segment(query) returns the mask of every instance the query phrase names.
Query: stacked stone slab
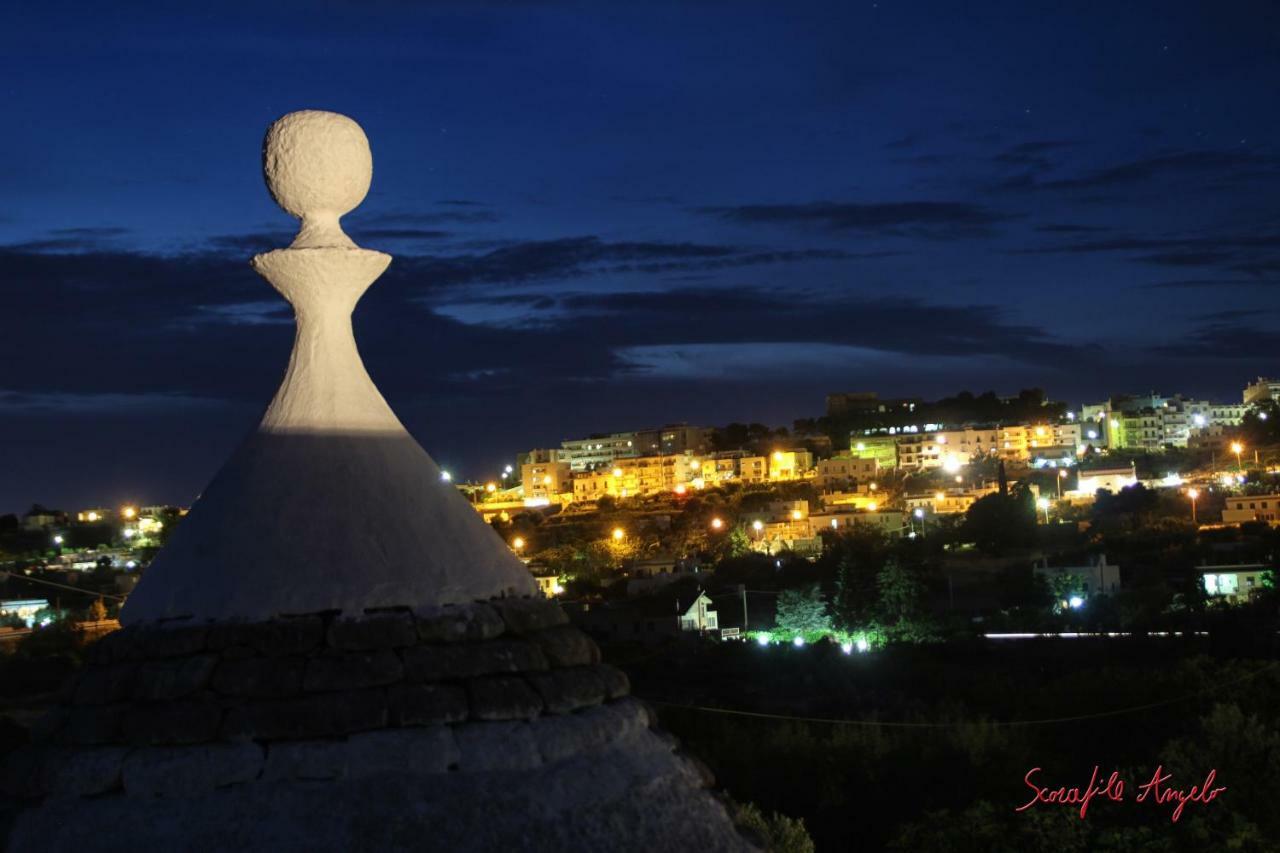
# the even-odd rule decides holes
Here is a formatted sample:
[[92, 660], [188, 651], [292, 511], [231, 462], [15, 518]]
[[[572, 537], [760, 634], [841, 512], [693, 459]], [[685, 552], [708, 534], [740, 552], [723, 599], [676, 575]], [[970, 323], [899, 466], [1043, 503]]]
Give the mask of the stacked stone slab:
[[0, 778], [7, 793], [32, 800], [7, 841], [11, 851], [144, 849], [277, 851], [751, 849], [709, 787], [710, 775], [657, 729], [620, 671], [603, 663], [594, 641], [568, 624], [561, 607], [531, 595], [536, 589], [526, 568], [450, 484], [395, 417], [360, 362], [349, 320], [358, 298], [391, 260], [354, 245], [338, 223], [366, 194], [373, 166], [364, 134], [350, 118], [306, 110], [273, 123], [264, 147], [264, 173], [275, 200], [303, 222], [293, 246], [254, 257], [254, 267], [293, 304], [299, 329], [286, 377], [258, 427], [215, 478], [131, 595], [121, 617], [127, 627], [91, 646], [86, 665], [27, 747], [8, 759]]
[[[716, 802], [687, 797], [710, 781], [696, 762], [678, 757], [672, 740], [654, 735], [646, 706], [628, 696], [627, 676], [601, 661], [598, 647], [551, 602], [515, 598], [422, 611], [392, 610], [351, 618], [327, 613], [261, 622], [125, 628], [91, 647], [85, 669], [65, 688], [65, 702], [36, 731], [37, 742], [9, 760], [2, 782], [9, 796], [46, 800], [37, 820], [23, 820], [11, 841], [13, 849], [111, 847], [135, 833], [169, 849], [267, 849], [258, 837], [257, 815], [232, 803], [288, 800], [324, 838], [308, 833], [298, 849], [395, 850], [417, 820], [415, 809], [471, 808], [462, 795], [510, 797], [524, 779], [538, 778], [563, 791], [589, 777], [604, 805], [564, 796], [537, 815], [471, 818], [455, 822], [451, 844], [466, 849], [520, 849], [540, 835], [555, 846], [605, 843], [614, 850], [656, 842], [676, 822], [708, 849], [732, 849], [716, 842]], [[620, 792], [668, 794], [676, 811], [644, 828], [613, 826], [619, 816], [607, 798]], [[287, 793], [294, 785], [305, 786], [307, 797]]]

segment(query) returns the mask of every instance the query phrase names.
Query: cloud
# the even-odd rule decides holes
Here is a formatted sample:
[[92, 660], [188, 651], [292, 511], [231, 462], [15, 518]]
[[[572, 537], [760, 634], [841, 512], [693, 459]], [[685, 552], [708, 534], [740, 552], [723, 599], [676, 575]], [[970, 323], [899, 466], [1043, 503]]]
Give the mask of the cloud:
[[783, 225], [831, 231], [860, 231], [886, 233], [908, 231], [916, 236], [947, 238], [963, 235], [988, 232], [991, 226], [1013, 217], [974, 204], [958, 202], [917, 201], [877, 203], [841, 203], [824, 201], [801, 204], [763, 204], [728, 207], [704, 207], [697, 211], [739, 225]]
[[566, 280], [589, 274], [665, 273], [684, 271], [700, 271], [814, 260], [872, 259], [887, 256], [886, 252], [854, 253], [828, 249], [756, 250], [739, 246], [673, 242], [608, 241], [594, 235], [540, 241], [526, 241], [498, 247], [487, 252], [453, 255], [423, 256], [400, 259], [397, 263], [424, 285], [434, 289], [477, 284], [510, 284], [542, 280]]
[[1249, 288], [1280, 286], [1280, 281], [1266, 281], [1255, 279], [1184, 279], [1150, 283], [1142, 286], [1145, 289], [1195, 289], [1234, 288], [1238, 287]]
[[1006, 166], [1016, 166], [1030, 173], [1040, 173], [1052, 170], [1057, 165], [1048, 157], [1050, 153], [1073, 147], [1077, 143], [1061, 140], [1040, 140], [1021, 143], [1008, 148], [994, 157], [996, 163]]
[[160, 393], [82, 393], [17, 391], [0, 389], [0, 406], [7, 415], [58, 415], [129, 414], [141, 415], [175, 411], [185, 411], [221, 407], [222, 401], [196, 396]]
[[1146, 252], [1132, 257], [1132, 261], [1163, 266], [1188, 267], [1214, 267], [1261, 276], [1280, 271], [1280, 262], [1273, 253], [1280, 250], [1280, 233], [1258, 233], [1254, 234], [1222, 234], [1203, 237], [1183, 236], [1152, 238], [1124, 237], [1011, 250], [1011, 254], [1078, 254], [1124, 252]]
[[91, 251], [110, 245], [131, 233], [129, 229], [120, 227], [67, 227], [48, 231], [46, 236], [17, 243], [6, 247], [17, 251], [32, 252], [67, 253]]
[[829, 345], [855, 347], [907, 355], [998, 356], [1050, 365], [1090, 356], [1087, 349], [1057, 342], [1045, 329], [1005, 321], [1001, 310], [991, 305], [934, 305], [907, 298], [872, 299], [839, 297], [828, 292], [800, 289], [779, 290], [759, 288], [701, 288], [605, 293], [572, 292], [536, 299], [511, 294], [437, 308], [464, 322], [510, 329], [532, 328], [550, 334], [572, 332], [572, 337], [606, 349], [652, 346], [779, 344]]
[[1212, 320], [1180, 336], [1176, 342], [1156, 347], [1155, 352], [1169, 357], [1248, 361], [1261, 364], [1268, 360], [1263, 354], [1274, 353], [1280, 346], [1280, 333], [1274, 326], [1263, 328], [1255, 325], [1238, 322], [1233, 317], [1216, 321]]
[[1038, 186], [1054, 189], [1091, 189], [1127, 186], [1164, 178], [1183, 178], [1199, 175], [1226, 177], [1238, 169], [1273, 171], [1278, 161], [1273, 157], [1244, 150], [1197, 150], [1166, 154], [1132, 161], [1096, 170], [1075, 178], [1044, 182]]
[[449, 208], [444, 210], [428, 211], [404, 211], [362, 216], [358, 212], [352, 215], [352, 222], [366, 223], [378, 227], [392, 227], [449, 224], [486, 224], [496, 222], [500, 219], [495, 212], [477, 202], [456, 200], [439, 203]]
[[1230, 260], [1233, 256], [1228, 253], [1209, 251], [1189, 251], [1185, 252], [1169, 252], [1133, 257], [1132, 261], [1167, 266], [1188, 267], [1203, 266], [1219, 266]]
[[1044, 224], [1033, 229], [1038, 232], [1047, 233], [1078, 234], [1107, 232], [1113, 229], [1107, 226], [1094, 226], [1075, 224]]

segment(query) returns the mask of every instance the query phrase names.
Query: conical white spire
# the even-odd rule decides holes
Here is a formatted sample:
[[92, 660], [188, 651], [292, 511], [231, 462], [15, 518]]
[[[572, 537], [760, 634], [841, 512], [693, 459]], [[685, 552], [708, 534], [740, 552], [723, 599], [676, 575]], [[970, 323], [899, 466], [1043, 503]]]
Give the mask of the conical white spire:
[[270, 192], [282, 208], [302, 221], [293, 246], [256, 256], [252, 266], [294, 306], [298, 332], [286, 374], [260, 425], [213, 480], [130, 597], [122, 613], [125, 623], [176, 618], [251, 620], [330, 610], [358, 614], [367, 609], [404, 606], [426, 608], [536, 590], [529, 572], [451, 484], [442, 481], [439, 468], [405, 430], [370, 379], [359, 356], [351, 327], [351, 314], [362, 293], [391, 263], [389, 255], [356, 247], [338, 221], [365, 198], [371, 178], [372, 162], [366, 137], [354, 120], [330, 112], [300, 111], [281, 117], [268, 131], [264, 148], [264, 171]]

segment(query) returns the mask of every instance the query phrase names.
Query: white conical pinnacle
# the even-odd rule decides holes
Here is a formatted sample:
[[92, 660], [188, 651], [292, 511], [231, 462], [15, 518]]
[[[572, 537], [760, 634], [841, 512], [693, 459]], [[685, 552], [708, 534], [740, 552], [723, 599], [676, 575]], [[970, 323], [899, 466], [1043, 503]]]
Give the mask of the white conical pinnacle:
[[354, 120], [334, 113], [307, 111], [288, 114], [270, 126], [264, 148], [263, 168], [269, 190], [282, 208], [302, 221], [293, 245], [253, 257], [252, 266], [294, 306], [298, 330], [286, 375], [259, 426], [213, 480], [130, 597], [122, 614], [126, 622], [187, 618], [259, 620], [289, 614], [340, 611], [354, 615], [379, 607], [429, 608], [537, 590], [528, 570], [451, 484], [443, 481], [440, 470], [407, 432], [370, 379], [357, 350], [350, 319], [358, 299], [391, 262], [389, 255], [357, 247], [341, 229], [339, 219], [362, 201], [371, 181], [372, 162], [366, 137]]

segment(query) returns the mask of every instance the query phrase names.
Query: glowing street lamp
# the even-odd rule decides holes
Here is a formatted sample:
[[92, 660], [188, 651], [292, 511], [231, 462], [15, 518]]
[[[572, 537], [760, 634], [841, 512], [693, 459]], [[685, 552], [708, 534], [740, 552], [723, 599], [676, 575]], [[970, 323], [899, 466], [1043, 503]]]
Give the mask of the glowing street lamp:
[[518, 554], [525, 546], [525, 540], [521, 537], [517, 536], [512, 541], [512, 546]]
[[495, 483], [491, 482], [486, 484], [485, 488], [487, 492], [492, 493], [496, 491], [497, 487]]
[[1192, 518], [1193, 524], [1197, 524], [1196, 503], [1200, 494], [1199, 490], [1195, 488], [1189, 488], [1186, 493], [1191, 502]]
[[798, 521], [803, 518], [803, 514], [801, 510], [797, 509], [792, 511], [791, 516], [792, 520]]
[[441, 480], [444, 482], [451, 482], [452, 478], [451, 474], [446, 470], [442, 470], [440, 474]]
[[718, 531], [722, 529], [724, 525], [723, 519], [716, 517], [711, 520], [710, 525], [712, 529]]
[[58, 534], [53, 537], [53, 541], [55, 545], [62, 545], [64, 541], [64, 537], [60, 534]]
[[121, 511], [123, 517], [127, 519], [133, 519], [137, 515], [137, 511], [134, 507], [126, 506]]
[[1048, 498], [1041, 497], [1037, 499], [1036, 506], [1044, 512], [1045, 524], [1049, 524], [1049, 510], [1051, 503]]
[[1241, 455], [1244, 449], [1243, 444], [1237, 441], [1231, 443], [1230, 448], [1231, 452], [1237, 457], [1237, 469], [1238, 471], [1242, 470], [1241, 459]]
[[621, 527], [617, 527], [613, 529], [612, 534], [612, 539], [619, 542], [623, 540], [625, 536], [625, 531]]

